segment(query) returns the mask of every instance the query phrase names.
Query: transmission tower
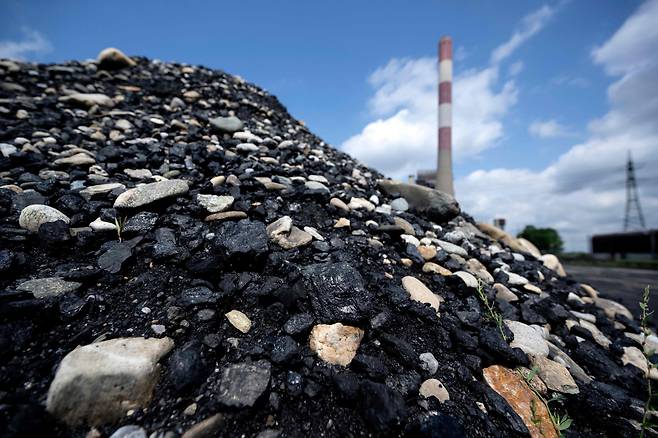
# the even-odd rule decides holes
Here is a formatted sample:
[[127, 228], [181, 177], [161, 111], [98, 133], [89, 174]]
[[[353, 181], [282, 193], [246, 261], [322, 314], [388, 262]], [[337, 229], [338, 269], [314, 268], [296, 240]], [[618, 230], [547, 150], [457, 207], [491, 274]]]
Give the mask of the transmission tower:
[[636, 229], [645, 229], [645, 224], [640, 203], [637, 182], [635, 176], [634, 165], [629, 150], [626, 171], [626, 207], [624, 221], [624, 231]]

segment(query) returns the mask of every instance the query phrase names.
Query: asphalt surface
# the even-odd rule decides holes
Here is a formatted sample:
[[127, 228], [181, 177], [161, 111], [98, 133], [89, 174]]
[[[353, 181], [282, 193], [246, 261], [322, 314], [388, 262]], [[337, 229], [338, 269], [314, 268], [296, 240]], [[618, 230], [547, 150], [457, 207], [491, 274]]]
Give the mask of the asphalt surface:
[[639, 302], [644, 289], [647, 285], [651, 285], [650, 307], [654, 312], [652, 320], [654, 326], [658, 326], [658, 271], [621, 268], [595, 267], [589, 266], [565, 265], [565, 269], [572, 277], [580, 282], [589, 284], [599, 291], [602, 297], [613, 299], [625, 305], [636, 315], [640, 314]]

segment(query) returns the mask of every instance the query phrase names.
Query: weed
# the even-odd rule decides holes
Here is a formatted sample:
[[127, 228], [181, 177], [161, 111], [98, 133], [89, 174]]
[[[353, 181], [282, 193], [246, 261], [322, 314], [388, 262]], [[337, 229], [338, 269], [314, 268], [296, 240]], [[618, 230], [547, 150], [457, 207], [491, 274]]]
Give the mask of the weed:
[[647, 372], [645, 376], [647, 387], [647, 397], [645, 403], [643, 416], [639, 438], [643, 438], [647, 429], [655, 426], [655, 424], [650, 421], [652, 406], [652, 400], [654, 396], [650, 377], [651, 370], [657, 367], [650, 361], [650, 357], [654, 354], [653, 350], [647, 351], [646, 345], [647, 343], [647, 338], [652, 334], [649, 325], [649, 319], [653, 313], [653, 311], [649, 311], [650, 291], [650, 286], [647, 285], [644, 290], [639, 305], [641, 309], [641, 327], [643, 335], [642, 349], [647, 367]]
[[496, 323], [497, 326], [505, 342], [508, 340], [504, 329], [504, 324], [502, 316], [493, 306], [490, 302], [484, 290], [484, 286], [482, 280], [478, 279], [477, 293], [480, 299], [485, 306], [487, 310], [487, 318]]
[[[525, 381], [533, 392], [541, 401], [546, 407], [551, 421], [556, 429], [560, 437], [562, 436], [562, 432], [570, 428], [572, 424], [572, 420], [566, 413], [562, 415], [551, 409], [551, 402], [563, 403], [564, 397], [560, 394], [553, 394], [551, 398], [547, 401], [530, 383], [539, 371], [539, 368], [534, 367], [526, 375], [521, 369], [517, 369], [517, 371]], [[532, 422], [536, 425], [540, 424], [536, 412], [536, 403], [534, 399], [531, 402]]]
[[114, 223], [115, 223], [118, 238], [119, 242], [122, 242], [122, 235], [126, 220], [126, 218], [115, 217]]

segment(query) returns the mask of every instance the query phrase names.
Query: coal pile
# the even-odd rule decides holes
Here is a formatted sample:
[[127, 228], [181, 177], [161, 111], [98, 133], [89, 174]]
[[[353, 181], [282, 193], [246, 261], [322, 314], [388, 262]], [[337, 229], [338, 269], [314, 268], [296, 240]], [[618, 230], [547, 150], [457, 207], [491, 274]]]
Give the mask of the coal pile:
[[641, 349], [655, 349], [657, 337], [643, 337], [638, 321], [627, 309], [566, 276], [557, 259], [490, 226], [476, 224], [449, 196], [423, 187], [393, 182], [322, 141], [286, 111], [275, 97], [236, 76], [201, 67], [130, 58], [111, 48], [94, 61], [46, 65], [0, 61], [0, 432], [1, 436], [174, 437], [422, 436], [433, 437], [486, 436], [558, 436], [556, 415], [572, 420], [563, 436], [636, 436], [643, 416], [647, 365]]

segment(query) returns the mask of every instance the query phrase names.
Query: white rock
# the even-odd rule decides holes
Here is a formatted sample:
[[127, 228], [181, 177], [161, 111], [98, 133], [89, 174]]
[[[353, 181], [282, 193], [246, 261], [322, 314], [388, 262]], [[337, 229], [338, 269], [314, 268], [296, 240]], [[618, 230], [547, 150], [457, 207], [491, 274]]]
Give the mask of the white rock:
[[418, 393], [425, 398], [434, 397], [440, 402], [442, 403], [450, 399], [449, 394], [447, 390], [441, 382], [437, 379], [432, 378], [427, 380], [422, 383]]
[[70, 223], [69, 218], [58, 210], [49, 206], [41, 204], [34, 204], [26, 207], [21, 211], [19, 218], [19, 223], [20, 227], [33, 232], [38, 232], [40, 226], [45, 223], [54, 222], [61, 220], [68, 224]]
[[232, 206], [234, 201], [234, 197], [225, 195], [221, 196], [214, 195], [210, 194], [197, 194], [197, 200], [201, 206], [205, 208], [209, 213], [217, 213], [225, 211]]
[[427, 352], [426, 353], [422, 353], [419, 357], [421, 361], [421, 368], [428, 372], [432, 375], [436, 373], [438, 369], [439, 363], [431, 352]]
[[457, 245], [441, 240], [437, 240], [437, 244], [445, 251], [451, 254], [455, 254], [459, 255], [463, 257], [467, 257], [468, 255], [467, 251], [463, 248]]
[[473, 288], [477, 288], [478, 286], [478, 282], [476, 278], [471, 274], [467, 272], [463, 271], [458, 271], [452, 274], [453, 275], [459, 277], [466, 285], [468, 287]]
[[250, 329], [252, 324], [250, 319], [243, 313], [237, 310], [232, 310], [225, 314], [226, 317], [233, 326], [237, 329], [243, 333], [247, 333]]
[[114, 208], [136, 208], [166, 198], [179, 195], [187, 192], [189, 188], [187, 181], [178, 179], [179, 180], [169, 180], [141, 185], [135, 188], [128, 190], [117, 197], [114, 203]]
[[363, 198], [352, 197], [349, 202], [348, 207], [352, 210], [365, 210], [370, 212], [375, 210], [375, 205], [369, 201]]
[[103, 184], [91, 186], [84, 189], [79, 192], [82, 197], [88, 201], [94, 196], [108, 193], [116, 189], [125, 189], [125, 185], [118, 183], [106, 183], [108, 184]]
[[95, 231], [97, 232], [116, 231], [117, 229], [116, 224], [104, 221], [100, 218], [100, 217], [95, 220], [89, 224], [90, 228]]
[[533, 354], [546, 357], [549, 352], [549, 347], [545, 339], [543, 338], [541, 328], [536, 328], [517, 321], [505, 320], [504, 322], [514, 335], [514, 339], [509, 345], [514, 348], [519, 348], [527, 354]]
[[154, 339], [146, 339], [138, 337], [113, 339], [79, 347], [67, 354], [61, 362], [49, 389], [46, 403], [48, 412], [69, 425], [87, 424], [93, 426], [97, 426], [120, 419], [129, 410], [148, 406], [160, 373], [158, 361], [172, 349], [174, 343], [170, 338]]
[[418, 302], [429, 304], [438, 313], [440, 305], [443, 300], [443, 298], [435, 294], [419, 280], [411, 276], [405, 276], [402, 280], [402, 286], [409, 294], [411, 299]]
[[508, 276], [508, 282], [510, 285], [517, 286], [521, 286], [529, 283], [529, 281], [525, 278], [515, 273], [511, 272], [505, 272]]

